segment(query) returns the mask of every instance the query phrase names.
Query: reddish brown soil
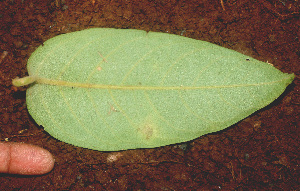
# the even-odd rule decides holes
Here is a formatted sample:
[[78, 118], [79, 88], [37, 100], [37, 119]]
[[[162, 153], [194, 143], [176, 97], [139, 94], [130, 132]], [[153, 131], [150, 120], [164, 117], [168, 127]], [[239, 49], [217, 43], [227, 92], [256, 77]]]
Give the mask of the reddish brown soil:
[[[299, 113], [300, 101], [299, 97], [300, 51], [300, 22], [299, 18], [300, 4], [299, 0], [219, 0], [215, 1], [207, 0], [162, 0], [158, 1], [146, 0], [119, 1], [113, 0], [0, 0], [0, 103], [0, 141], [10, 141], [31, 143], [47, 149], [54, 155], [56, 162], [54, 169], [48, 174], [41, 176], [21, 176], [0, 174], [0, 190], [256, 190], [298, 190], [300, 180], [299, 153]], [[243, 53], [263, 61], [271, 63], [277, 68], [284, 72], [297, 74], [293, 84], [289, 86], [284, 94], [270, 105], [237, 124], [220, 132], [203, 136], [187, 143], [152, 149], [142, 149], [117, 152], [101, 152], [75, 147], [56, 140], [45, 132], [42, 127], [37, 126], [26, 110], [24, 87], [17, 89], [11, 85], [11, 80], [17, 76], [25, 76], [27, 59], [36, 48], [48, 39], [59, 34], [85, 29], [91, 27], [131, 28], [171, 33], [208, 41]]]

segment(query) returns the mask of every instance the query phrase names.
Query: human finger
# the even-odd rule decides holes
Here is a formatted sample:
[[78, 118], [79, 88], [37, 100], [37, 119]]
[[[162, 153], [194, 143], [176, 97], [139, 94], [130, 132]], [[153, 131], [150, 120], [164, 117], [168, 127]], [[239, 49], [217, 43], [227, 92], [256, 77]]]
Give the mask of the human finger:
[[20, 174], [23, 175], [37, 175], [44, 174], [51, 171], [54, 166], [54, 159], [50, 152], [40, 147], [36, 146], [30, 144], [20, 143], [0, 142], [0, 173]]

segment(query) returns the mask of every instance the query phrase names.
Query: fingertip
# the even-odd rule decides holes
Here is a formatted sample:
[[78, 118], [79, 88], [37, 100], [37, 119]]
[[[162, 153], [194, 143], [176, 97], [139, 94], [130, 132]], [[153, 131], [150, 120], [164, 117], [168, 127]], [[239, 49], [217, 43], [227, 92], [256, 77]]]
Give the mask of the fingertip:
[[[26, 175], [39, 175], [44, 174], [49, 172], [53, 169], [54, 165], [54, 159], [51, 153], [48, 151], [40, 147], [29, 144], [21, 143], [2, 143], [1, 145], [5, 147], [6, 148], [6, 152], [8, 152], [7, 157], [8, 162], [5, 163], [7, 168], [3, 168], [7, 171], [6, 173]], [[1, 170], [1, 165], [0, 168]]]

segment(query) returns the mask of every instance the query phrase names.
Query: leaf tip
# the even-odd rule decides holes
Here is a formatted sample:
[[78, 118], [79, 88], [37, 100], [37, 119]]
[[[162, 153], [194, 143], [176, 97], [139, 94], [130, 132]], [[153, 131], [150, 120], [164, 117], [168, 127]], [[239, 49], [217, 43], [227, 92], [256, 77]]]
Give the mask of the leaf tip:
[[12, 80], [12, 84], [17, 87], [25, 86], [35, 82], [36, 81], [36, 77], [30, 76], [25, 76], [27, 77], [20, 78], [18, 77]]
[[286, 86], [287, 86], [292, 83], [295, 77], [296, 77], [294, 73], [290, 74], [286, 74], [288, 77], [286, 81]]

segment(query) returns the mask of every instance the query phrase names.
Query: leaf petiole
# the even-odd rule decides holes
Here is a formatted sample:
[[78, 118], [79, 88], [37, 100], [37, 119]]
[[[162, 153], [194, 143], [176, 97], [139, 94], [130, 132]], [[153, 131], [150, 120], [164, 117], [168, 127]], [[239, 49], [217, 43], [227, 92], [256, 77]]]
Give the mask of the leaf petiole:
[[20, 78], [18, 77], [12, 80], [12, 84], [17, 87], [24, 86], [31, 84], [35, 82], [37, 78], [33, 76], [25, 76], [27, 77]]

